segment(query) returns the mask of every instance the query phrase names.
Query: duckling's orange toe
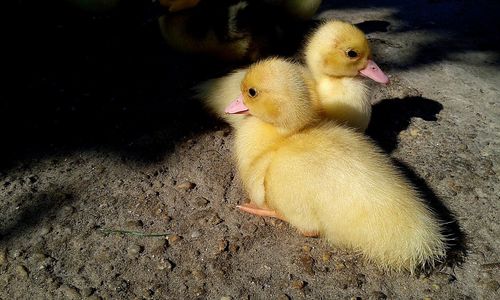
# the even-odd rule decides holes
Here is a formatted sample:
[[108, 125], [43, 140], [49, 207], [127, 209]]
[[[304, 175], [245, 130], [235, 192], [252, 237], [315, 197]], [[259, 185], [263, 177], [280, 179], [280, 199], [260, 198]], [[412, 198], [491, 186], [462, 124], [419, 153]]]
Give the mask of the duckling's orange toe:
[[235, 206], [242, 211], [252, 214], [265, 217], [272, 217], [276, 218], [281, 219], [283, 220], [281, 216], [275, 211], [270, 209], [264, 208], [259, 207], [254, 204], [250, 202], [251, 203], [247, 203], [240, 205]]
[[[266, 208], [259, 207], [253, 203], [251, 202], [240, 205], [235, 206], [240, 210], [254, 215], [265, 217], [271, 217], [279, 219], [286, 222], [286, 221], [279, 213], [274, 210], [273, 210]], [[300, 231], [301, 234], [306, 237], [310, 237], [314, 238], [319, 237], [319, 232], [317, 231]]]

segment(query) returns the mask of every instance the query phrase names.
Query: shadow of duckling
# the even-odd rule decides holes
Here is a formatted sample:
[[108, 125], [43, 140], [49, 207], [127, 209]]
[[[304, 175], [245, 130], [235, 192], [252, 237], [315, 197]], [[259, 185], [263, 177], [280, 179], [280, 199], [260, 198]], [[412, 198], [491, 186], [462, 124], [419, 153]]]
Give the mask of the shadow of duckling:
[[467, 253], [467, 238], [454, 215], [444, 204], [424, 179], [419, 176], [408, 166], [399, 160], [392, 158], [394, 164], [403, 172], [405, 176], [417, 190], [428, 207], [435, 213], [437, 218], [441, 221], [443, 234], [448, 239], [447, 246], [448, 246], [445, 259], [440, 265], [443, 267], [453, 267], [461, 265], [463, 263]]
[[428, 121], [437, 121], [437, 116], [443, 108], [442, 104], [434, 100], [421, 97], [407, 97], [402, 99], [395, 98], [383, 100], [373, 106], [371, 120], [368, 128], [366, 132], [385, 152], [390, 153], [397, 147], [398, 141], [398, 134], [402, 131], [407, 129], [412, 117], [418, 117]]
[[354, 24], [366, 34], [372, 33], [375, 32], [387, 32], [389, 27], [391, 24], [390, 22], [379, 20], [369, 20]]

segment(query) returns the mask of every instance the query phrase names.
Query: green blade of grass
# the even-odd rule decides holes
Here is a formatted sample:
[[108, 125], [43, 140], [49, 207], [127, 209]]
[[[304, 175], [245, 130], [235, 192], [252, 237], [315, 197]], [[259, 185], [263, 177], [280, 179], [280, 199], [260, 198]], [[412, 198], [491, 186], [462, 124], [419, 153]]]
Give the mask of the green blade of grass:
[[99, 229], [99, 231], [105, 234], [120, 234], [136, 236], [149, 237], [163, 237], [168, 235], [171, 233], [148, 233], [136, 231], [123, 230], [117, 229], [112, 229], [102, 228], [104, 229]]

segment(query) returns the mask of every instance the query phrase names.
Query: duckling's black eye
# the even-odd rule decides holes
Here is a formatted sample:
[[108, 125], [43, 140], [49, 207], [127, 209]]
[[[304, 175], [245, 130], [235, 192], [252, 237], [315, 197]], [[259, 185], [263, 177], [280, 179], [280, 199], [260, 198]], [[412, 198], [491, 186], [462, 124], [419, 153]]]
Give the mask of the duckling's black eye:
[[358, 55], [358, 53], [354, 50], [348, 50], [346, 53], [349, 58], [356, 58]]
[[254, 98], [257, 94], [257, 93], [256, 89], [252, 88], [251, 87], [248, 91], [248, 93], [249, 97]]

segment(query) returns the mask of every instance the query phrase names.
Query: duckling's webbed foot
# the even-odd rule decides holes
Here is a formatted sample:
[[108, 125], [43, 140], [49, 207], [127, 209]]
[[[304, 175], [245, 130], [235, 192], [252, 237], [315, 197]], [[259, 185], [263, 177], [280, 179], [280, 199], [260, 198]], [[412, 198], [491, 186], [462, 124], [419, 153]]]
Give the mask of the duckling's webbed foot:
[[266, 208], [261, 208], [250, 202], [251, 203], [247, 203], [240, 205], [235, 206], [242, 211], [259, 216], [268, 217], [272, 217], [284, 220], [281, 215], [279, 215], [276, 211]]
[[[235, 206], [240, 210], [251, 214], [253, 214], [259, 216], [276, 218], [281, 220], [287, 222], [279, 213], [274, 210], [273, 210], [266, 208], [259, 207], [253, 203], [251, 202], [240, 205]], [[319, 232], [317, 231], [304, 231], [300, 230], [301, 234], [306, 237], [310, 237], [314, 238], [319, 237]]]

